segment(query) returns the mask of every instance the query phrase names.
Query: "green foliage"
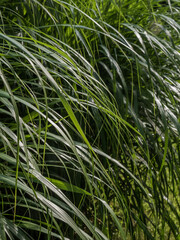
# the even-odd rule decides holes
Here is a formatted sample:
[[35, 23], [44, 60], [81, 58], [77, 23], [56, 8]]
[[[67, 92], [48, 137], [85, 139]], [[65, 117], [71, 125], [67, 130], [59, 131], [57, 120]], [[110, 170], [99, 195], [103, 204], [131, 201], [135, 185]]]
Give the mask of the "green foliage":
[[180, 60], [180, 6], [179, 1], [131, 0], [93, 0], [89, 1], [33, 0], [1, 1], [0, 12], [0, 185], [0, 239], [64, 239], [94, 239], [98, 240], [105, 239], [148, 239], [180, 239], [180, 199], [179, 195], [180, 173], [180, 70], [179, 66]]

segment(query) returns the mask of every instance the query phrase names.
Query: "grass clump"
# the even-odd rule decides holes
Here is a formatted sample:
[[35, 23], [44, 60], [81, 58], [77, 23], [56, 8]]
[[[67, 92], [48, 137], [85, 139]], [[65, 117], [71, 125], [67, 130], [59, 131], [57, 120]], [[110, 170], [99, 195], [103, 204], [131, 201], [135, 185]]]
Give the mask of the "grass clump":
[[1, 1], [0, 14], [0, 147], [0, 184], [1, 201], [0, 214], [0, 239], [117, 239], [179, 239], [180, 209], [179, 189], [180, 163], [180, 116], [179, 112], [180, 94], [179, 66], [180, 58], [179, 36], [180, 32], [179, 14], [180, 8], [178, 1], [136, 1], [131, 0], [115, 1], [76, 1], [47, 0], [43, 1]]

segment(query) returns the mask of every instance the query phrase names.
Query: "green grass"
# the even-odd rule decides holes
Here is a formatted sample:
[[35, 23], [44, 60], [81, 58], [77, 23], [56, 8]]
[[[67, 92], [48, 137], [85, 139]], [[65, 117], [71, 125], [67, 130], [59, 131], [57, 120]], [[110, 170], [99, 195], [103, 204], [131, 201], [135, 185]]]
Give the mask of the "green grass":
[[180, 239], [180, 199], [179, 195], [180, 173], [180, 67], [180, 5], [179, 1], [131, 0], [93, 0], [89, 1], [33, 0], [1, 1], [0, 10], [0, 213], [0, 240], [64, 239], [93, 239], [97, 240], [106, 239], [118, 240], [159, 239], [165, 240]]

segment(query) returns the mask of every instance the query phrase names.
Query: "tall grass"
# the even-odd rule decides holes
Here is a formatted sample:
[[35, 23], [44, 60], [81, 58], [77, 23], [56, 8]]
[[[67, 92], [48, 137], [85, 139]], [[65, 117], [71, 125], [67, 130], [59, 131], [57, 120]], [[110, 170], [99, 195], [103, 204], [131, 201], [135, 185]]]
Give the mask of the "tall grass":
[[179, 196], [180, 170], [180, 57], [180, 6], [179, 1], [129, 0], [93, 0], [89, 1], [31, 0], [6, 1], [1, 0], [0, 13], [0, 182], [1, 205], [0, 210], [0, 239], [49, 239], [124, 239], [180, 239], [180, 200]]

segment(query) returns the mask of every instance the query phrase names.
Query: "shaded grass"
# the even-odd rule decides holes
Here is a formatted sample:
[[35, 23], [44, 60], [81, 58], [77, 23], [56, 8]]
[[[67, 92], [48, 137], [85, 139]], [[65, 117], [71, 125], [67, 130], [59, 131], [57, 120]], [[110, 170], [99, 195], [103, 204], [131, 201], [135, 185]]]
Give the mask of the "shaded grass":
[[179, 163], [179, 135], [180, 131], [179, 114], [180, 91], [179, 78], [179, 3], [175, 1], [166, 4], [161, 1], [122, 1], [93, 1], [89, 2], [69, 1], [34, 1], [3, 2], [1, 8], [1, 23], [0, 42], [1, 46], [0, 87], [0, 148], [1, 213], [0, 218], [1, 224], [0, 238], [5, 239], [157, 239], [179, 239]]

